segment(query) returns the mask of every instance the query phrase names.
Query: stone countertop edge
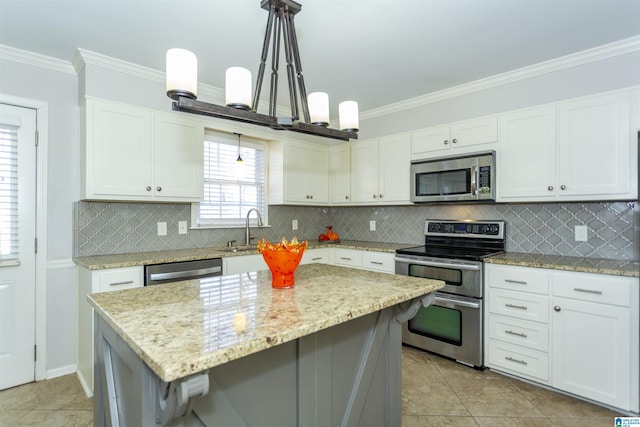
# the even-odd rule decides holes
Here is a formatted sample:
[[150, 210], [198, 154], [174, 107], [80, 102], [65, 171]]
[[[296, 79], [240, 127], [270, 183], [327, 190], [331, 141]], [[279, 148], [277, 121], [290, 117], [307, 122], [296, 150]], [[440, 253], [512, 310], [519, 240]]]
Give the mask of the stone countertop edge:
[[490, 257], [483, 259], [486, 263], [538, 268], [542, 268], [578, 272], [602, 274], [635, 277], [640, 277], [640, 263], [632, 261], [599, 259], [567, 256], [520, 253], [508, 252], [503, 254]]
[[[75, 263], [91, 270], [95, 270], [177, 262], [248, 255], [259, 253], [252, 251], [227, 252], [225, 247], [213, 247], [209, 248], [197, 248], [135, 253], [78, 257], [73, 258]], [[356, 241], [343, 241], [339, 243], [317, 243], [317, 241], [309, 241], [308, 249], [315, 249], [329, 247], [393, 253], [398, 249], [414, 246], [416, 244], [398, 244], [378, 242]]]
[[105, 293], [91, 294], [87, 298], [96, 311], [151, 369], [165, 382], [173, 381], [346, 322], [353, 319], [432, 293], [444, 286], [442, 281], [395, 275], [321, 264], [309, 264], [298, 267], [295, 287], [287, 289], [272, 289], [270, 272], [266, 271], [170, 283], [162, 285]]

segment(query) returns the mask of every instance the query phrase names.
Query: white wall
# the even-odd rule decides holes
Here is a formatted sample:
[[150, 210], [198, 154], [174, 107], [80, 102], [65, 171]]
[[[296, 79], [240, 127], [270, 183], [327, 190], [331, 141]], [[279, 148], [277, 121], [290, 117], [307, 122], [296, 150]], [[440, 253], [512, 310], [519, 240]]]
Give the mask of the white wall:
[[0, 94], [46, 102], [48, 106], [48, 129], [46, 129], [47, 159], [47, 246], [46, 321], [47, 348], [40, 351], [46, 350], [46, 368], [48, 376], [74, 369], [76, 361], [76, 290], [75, 267], [72, 261], [72, 202], [78, 199], [77, 168], [78, 117], [77, 98], [77, 76], [70, 72], [57, 71], [23, 63], [0, 59]]

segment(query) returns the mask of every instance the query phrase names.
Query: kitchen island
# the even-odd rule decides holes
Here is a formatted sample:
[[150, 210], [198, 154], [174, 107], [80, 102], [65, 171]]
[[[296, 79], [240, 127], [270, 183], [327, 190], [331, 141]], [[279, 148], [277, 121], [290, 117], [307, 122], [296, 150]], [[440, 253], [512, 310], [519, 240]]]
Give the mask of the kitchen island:
[[435, 291], [443, 286], [443, 282], [311, 263], [298, 268], [295, 287], [288, 289], [272, 289], [270, 272], [266, 271], [208, 278], [115, 292], [89, 295], [89, 300], [95, 311], [95, 425], [148, 426], [156, 425], [263, 426], [319, 426], [338, 425], [395, 426], [401, 423], [401, 323], [414, 316], [420, 305], [430, 305]]

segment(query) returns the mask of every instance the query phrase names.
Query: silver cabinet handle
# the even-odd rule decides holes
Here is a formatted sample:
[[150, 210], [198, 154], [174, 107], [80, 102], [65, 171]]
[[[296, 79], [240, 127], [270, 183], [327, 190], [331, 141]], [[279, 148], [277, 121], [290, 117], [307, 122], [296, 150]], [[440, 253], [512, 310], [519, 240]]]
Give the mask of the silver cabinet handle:
[[560, 189], [561, 187], [561, 190], [566, 190], [566, 185], [561, 185]]
[[132, 280], [128, 280], [130, 281], [125, 281], [109, 283], [111, 284], [108, 286], [120, 286], [125, 285], [132, 284], [135, 282]]
[[505, 282], [510, 283], [526, 285], [527, 283], [526, 281], [522, 281], [509, 279], [505, 279]]
[[313, 199], [313, 195], [310, 195], [309, 198], [312, 199]]
[[457, 139], [455, 137], [452, 141], [452, 143], [455, 143], [453, 144], [457, 143]]
[[505, 360], [517, 363], [524, 365], [528, 365], [528, 363], [526, 361], [517, 359], [514, 358], [509, 356], [510, 357], [505, 357]]
[[523, 338], [527, 338], [527, 335], [523, 333], [520, 333], [509, 330], [505, 330], [505, 333], [511, 335], [518, 336]]
[[448, 145], [449, 143], [449, 141], [448, 140], [444, 140], [444, 145]]
[[574, 291], [579, 292], [594, 294], [601, 295], [603, 294], [603, 292], [598, 290], [593, 290], [581, 288], [574, 288]]
[[340, 259], [349, 261], [353, 260], [349, 257], [340, 257]]
[[554, 305], [554, 311], [559, 312], [561, 311], [561, 307], [556, 305], [555, 307]]
[[147, 186], [146, 189], [146, 191], [151, 191], [152, 189], [152, 187], [151, 186]]
[[383, 194], [379, 194], [379, 198], [383, 198]]
[[506, 307], [519, 309], [523, 310], [527, 310], [528, 308], [529, 307], [517, 305], [511, 304], [505, 304]]
[[345, 199], [348, 200], [349, 198], [349, 196], [347, 195], [345, 195]]
[[374, 199], [378, 197], [377, 196], [375, 193], [373, 196]]
[[548, 191], [553, 191], [554, 187], [552, 186], [548, 186]]
[[322, 257], [315, 257], [311, 259], [313, 260], [312, 261], [322, 260]]
[[160, 192], [161, 190], [162, 192], [162, 187], [158, 186], [157, 188], [156, 186], [156, 191]]
[[383, 265], [383, 262], [371, 261], [369, 262], [372, 264], [379, 265]]

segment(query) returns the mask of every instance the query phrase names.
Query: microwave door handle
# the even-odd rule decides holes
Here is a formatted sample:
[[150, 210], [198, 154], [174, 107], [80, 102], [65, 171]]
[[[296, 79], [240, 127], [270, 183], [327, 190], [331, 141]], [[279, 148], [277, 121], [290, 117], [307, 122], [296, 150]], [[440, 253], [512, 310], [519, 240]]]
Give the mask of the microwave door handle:
[[440, 262], [430, 261], [412, 260], [404, 258], [395, 257], [395, 261], [403, 263], [407, 263], [425, 266], [437, 267], [446, 268], [457, 268], [461, 270], [466, 270], [477, 271], [481, 269], [481, 267], [477, 265], [471, 265], [452, 263]]
[[471, 167], [471, 195], [477, 197], [478, 193], [477, 194], [478, 169], [475, 165]]

